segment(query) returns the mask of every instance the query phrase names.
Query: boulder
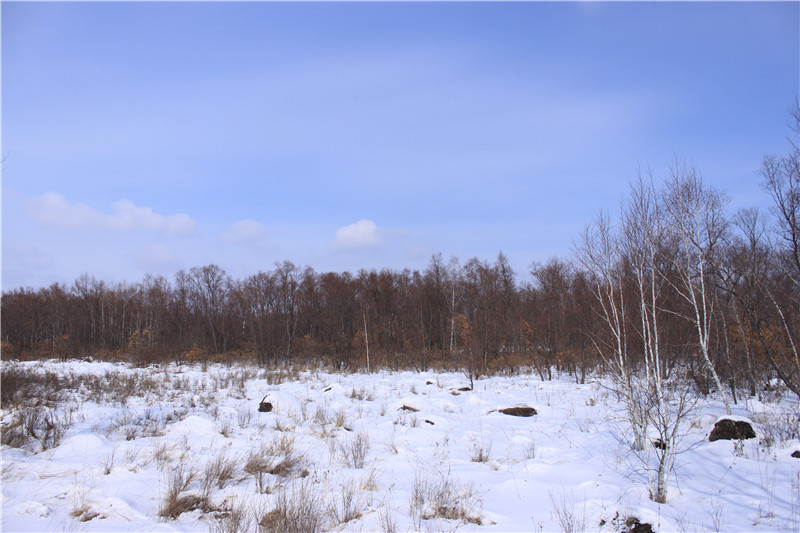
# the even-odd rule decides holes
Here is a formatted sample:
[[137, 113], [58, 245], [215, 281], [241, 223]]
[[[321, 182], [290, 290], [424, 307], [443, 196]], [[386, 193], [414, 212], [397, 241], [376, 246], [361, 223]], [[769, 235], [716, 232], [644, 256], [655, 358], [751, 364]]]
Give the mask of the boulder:
[[667, 448], [667, 444], [660, 439], [656, 439], [652, 441], [651, 442], [654, 447], [662, 450], [666, 450]]
[[626, 531], [629, 533], [654, 533], [654, 531], [651, 524], [647, 523], [641, 523], [637, 520], [633, 526]]
[[745, 421], [736, 421], [729, 419], [721, 419], [715, 424], [714, 428], [709, 436], [709, 441], [712, 442], [718, 440], [741, 440], [755, 438], [756, 435], [750, 423]]
[[525, 417], [530, 417], [537, 414], [537, 412], [534, 408], [530, 407], [511, 407], [498, 410], [502, 413], [510, 416]]

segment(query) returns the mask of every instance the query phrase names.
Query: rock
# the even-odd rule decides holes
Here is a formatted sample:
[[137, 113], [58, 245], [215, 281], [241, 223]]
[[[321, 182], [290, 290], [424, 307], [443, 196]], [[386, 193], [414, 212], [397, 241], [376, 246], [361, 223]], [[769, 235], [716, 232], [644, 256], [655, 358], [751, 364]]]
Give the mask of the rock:
[[750, 423], [743, 421], [736, 421], [728, 419], [721, 419], [715, 424], [714, 428], [709, 436], [709, 441], [712, 442], [718, 440], [741, 440], [755, 438], [756, 435]]
[[525, 417], [530, 417], [537, 414], [537, 412], [534, 408], [530, 407], [511, 407], [498, 410], [502, 413], [510, 416]]
[[261, 412], [270, 412], [274, 409], [272, 403], [266, 401], [262, 401], [259, 406], [258, 411]]
[[791, 454], [791, 457], [795, 458], [800, 459], [800, 450], [796, 451]]
[[654, 533], [653, 529], [651, 524], [647, 523], [639, 523], [638, 520], [633, 527], [628, 530], [628, 533]]
[[666, 450], [667, 448], [667, 444], [662, 441], [663, 440], [657, 439], [652, 441], [653, 446], [662, 450]]

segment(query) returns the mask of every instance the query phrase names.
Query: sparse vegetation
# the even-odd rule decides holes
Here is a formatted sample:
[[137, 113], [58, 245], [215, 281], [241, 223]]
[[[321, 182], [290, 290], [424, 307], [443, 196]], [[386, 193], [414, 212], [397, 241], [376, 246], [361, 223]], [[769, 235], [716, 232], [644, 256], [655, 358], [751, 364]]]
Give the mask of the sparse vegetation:
[[[186, 524], [199, 519], [218, 532], [288, 529], [434, 530], [479, 527], [497, 515], [484, 511], [482, 498], [466, 480], [485, 475], [508, 480], [505, 484], [486, 486], [488, 491], [505, 490], [510, 502], [517, 491], [534, 489], [543, 466], [557, 470], [598, 453], [597, 438], [605, 451], [615, 447], [617, 473], [604, 471], [604, 484], [618, 475], [625, 485], [646, 480], [646, 473], [626, 442], [616, 442], [621, 432], [607, 428], [617, 422], [608, 407], [621, 407], [613, 388], [568, 385], [568, 381], [543, 382], [520, 373], [506, 377], [479, 377], [469, 396], [451, 397], [449, 383], [464, 382], [458, 375], [440, 374], [414, 396], [414, 374], [398, 374], [378, 385], [365, 384], [371, 375], [336, 374], [343, 386], [333, 391], [313, 380], [331, 381], [331, 375], [298, 374], [298, 381], [266, 385], [263, 370], [249, 372], [212, 363], [184, 364], [160, 368], [105, 367], [99, 377], [132, 375], [126, 382], [150, 384], [118, 403], [123, 394], [108, 394], [97, 384], [60, 393], [64, 399], [52, 405], [25, 405], [24, 401], [10, 402], [2, 415], [4, 444], [14, 443], [28, 457], [25, 468], [4, 464], [3, 483], [21, 483], [31, 465], [46, 458], [45, 448], [58, 450], [58, 458], [77, 450], [82, 480], [71, 479], [70, 487], [92, 487], [93, 496], [104, 491], [94, 489], [147, 474], [162, 480], [150, 498], [153, 516]], [[780, 470], [789, 458], [785, 448], [799, 442], [794, 405], [783, 397], [775, 404], [760, 403], [751, 417], [759, 439], [731, 443], [730, 451], [720, 455], [736, 461], [761, 465], [754, 477], [763, 488], [738, 497], [761, 500], [750, 521], [758, 527], [787, 527], [800, 506], [786, 507], [773, 495], [780, 479], [795, 489], [799, 479]], [[581, 486], [571, 485], [551, 494], [546, 506], [535, 503], [537, 523], [555, 529], [578, 530], [595, 520], [596, 510], [585, 503], [589, 495], [576, 496]], [[14, 363], [21, 374], [58, 376], [60, 368], [69, 368], [65, 378], [47, 378], [59, 383], [93, 382], [90, 363]], [[62, 515], [77, 525], [82, 521], [115, 520], [114, 508], [101, 500], [83, 498], [69, 503]], [[498, 394], [525, 390], [525, 403], [537, 406], [537, 416], [521, 419], [501, 415]], [[729, 527], [735, 522], [713, 506], [710, 511], [681, 517], [682, 529]], [[268, 385], [286, 405], [295, 405], [286, 391], [291, 391], [307, 414], [299, 417], [297, 410], [257, 414], [256, 405]], [[684, 429], [692, 438], [706, 441], [714, 420], [704, 409], [692, 415]], [[238, 387], [239, 375], [253, 375], [244, 385], [252, 397], [243, 399], [223, 393], [229, 386]], [[475, 414], [469, 406], [478, 401], [498, 403]], [[402, 477], [410, 461], [418, 465], [412, 479]], [[376, 496], [379, 490], [392, 494], [392, 505]], [[205, 384], [218, 384], [219, 392], [198, 389]], [[698, 480], [683, 479], [680, 487], [685, 491]], [[694, 445], [689, 456], [708, 458]], [[98, 449], [90, 455], [82, 451], [87, 445]], [[219, 434], [227, 419], [227, 438]], [[728, 495], [725, 510], [735, 508]], [[465, 415], [478, 422], [465, 426]], [[148, 379], [131, 377], [140, 373], [150, 374]], [[648, 453], [659, 453], [654, 444]]]

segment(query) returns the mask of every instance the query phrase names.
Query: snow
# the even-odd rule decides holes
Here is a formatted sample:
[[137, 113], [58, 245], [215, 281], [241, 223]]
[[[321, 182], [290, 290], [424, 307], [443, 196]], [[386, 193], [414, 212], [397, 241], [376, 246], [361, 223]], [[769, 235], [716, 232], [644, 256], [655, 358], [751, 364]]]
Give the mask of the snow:
[[[44, 450], [36, 440], [17, 448], [2, 446], [2, 531], [218, 531], [231, 508], [245, 509], [250, 531], [257, 529], [252, 518], [278, 506], [281, 495], [303, 494], [303, 500], [319, 503], [323, 529], [341, 531], [454, 531], [555, 531], [566, 529], [620, 532], [628, 516], [652, 524], [655, 531], [800, 531], [800, 460], [790, 457], [800, 446], [796, 430], [779, 425], [797, 423], [800, 408], [795, 398], [753, 399], [735, 405], [733, 419], [751, 421], [759, 438], [739, 442], [706, 440], [725, 408], [717, 398], [702, 398], [682, 428], [684, 433], [665, 505], [649, 500], [646, 459], [631, 451], [623, 407], [602, 381], [578, 385], [566, 375], [545, 383], [532, 374], [477, 379], [473, 391], [458, 391], [467, 384], [463, 374], [430, 372], [328, 373], [320, 371], [284, 372], [284, 381], [276, 384], [276, 375], [254, 367], [232, 365], [133, 367], [122, 364], [48, 361], [16, 364], [34, 371], [52, 371], [71, 376], [103, 376], [110, 384], [128, 377], [146, 377], [161, 387], [99, 397], [82, 388], [55, 409], [67, 430], [56, 446]], [[196, 473], [183, 493], [201, 495], [207, 465], [222, 455], [236, 465], [231, 480], [205, 488], [210, 510], [191, 509], [174, 520], [159, 517], [173, 475], [180, 466]], [[272, 492], [259, 494], [255, 477], [244, 469], [249, 456], [267, 446], [279, 447], [282, 439], [291, 441], [301, 466], [285, 477], [267, 473]], [[443, 488], [458, 513], [436, 512], [430, 501], [414, 505], [415, 488]], [[497, 410], [516, 406], [534, 407], [539, 414], [527, 418], [504, 415]], [[362, 466], [349, 454], [360, 446], [367, 452]], [[348, 490], [354, 494], [352, 515], [344, 522]], [[272, 413], [257, 412], [262, 398], [274, 404]], [[6, 408], [0, 413], [4, 429], [15, 414]]]

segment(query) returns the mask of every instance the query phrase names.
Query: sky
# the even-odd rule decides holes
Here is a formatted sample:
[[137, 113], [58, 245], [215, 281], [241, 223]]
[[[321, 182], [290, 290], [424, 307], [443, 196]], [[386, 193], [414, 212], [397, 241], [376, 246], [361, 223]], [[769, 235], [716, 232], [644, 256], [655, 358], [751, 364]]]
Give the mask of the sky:
[[521, 280], [529, 279], [530, 264], [569, 256], [584, 226], [602, 210], [615, 212], [640, 168], [662, 177], [676, 157], [695, 166], [708, 184], [726, 190], [732, 209], [754, 206], [768, 210], [769, 200], [759, 185], [758, 169], [765, 154], [788, 154], [789, 109], [800, 90], [800, 2], [639, 3], [635, 2], [199, 2], [1, 2], [2, 36], [2, 290], [72, 282], [84, 272], [110, 283], [141, 281], [147, 273], [173, 277], [178, 270], [215, 263], [240, 280], [285, 259], [321, 272], [367, 269], [425, 269], [434, 254], [492, 261], [503, 251]]

